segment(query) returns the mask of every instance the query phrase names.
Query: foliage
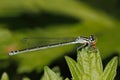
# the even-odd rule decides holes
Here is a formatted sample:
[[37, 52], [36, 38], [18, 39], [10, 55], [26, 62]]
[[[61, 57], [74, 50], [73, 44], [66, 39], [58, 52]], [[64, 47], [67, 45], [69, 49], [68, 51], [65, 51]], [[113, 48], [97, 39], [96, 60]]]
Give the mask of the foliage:
[[[103, 67], [101, 59], [99, 52], [95, 53], [97, 52], [88, 52], [88, 50], [84, 49], [82, 49], [81, 53], [79, 50], [77, 58], [77, 62], [71, 58], [67, 56], [65, 57], [70, 70], [72, 76], [72, 80], [114, 80], [115, 74], [116, 76], [116, 71], [118, 62], [117, 57], [115, 57], [109, 62], [105, 68], [104, 72], [103, 69]], [[52, 71], [47, 67], [45, 67], [45, 71], [44, 75], [45, 79], [42, 80], [61, 80], [61, 78], [59, 77]]]
[[[82, 51], [79, 51], [77, 57], [77, 62], [71, 58], [67, 56], [65, 58], [69, 67], [72, 77], [72, 80], [114, 80], [115, 74], [116, 76], [116, 71], [118, 62], [118, 58], [116, 57], [113, 58], [107, 65], [104, 70], [103, 72], [103, 67], [101, 59], [100, 54], [99, 52], [95, 53], [97, 52], [90, 52], [86, 49], [82, 49]], [[54, 72], [46, 66], [44, 68], [44, 75], [41, 80], [62, 80], [64, 79], [60, 76], [61, 75]], [[2, 80], [8, 80], [8, 77], [6, 73], [3, 73]], [[22, 80], [30, 80], [29, 78], [25, 78]], [[69, 80], [67, 77], [65, 80]]]
[[61, 77], [50, 69], [46, 66], [45, 68], [44, 66], [44, 75], [42, 79], [43, 80], [62, 80], [62, 77]]
[[95, 53], [96, 52], [89, 52], [84, 49], [83, 48], [81, 52], [78, 52], [77, 61], [76, 63], [72, 58], [68, 57], [66, 57], [67, 62], [71, 73], [72, 77], [73, 80], [113, 80], [116, 74], [116, 70], [118, 62], [117, 59], [117, 57], [114, 57], [107, 65], [104, 71], [103, 72], [103, 67], [101, 59], [99, 52]]
[[9, 78], [7, 74], [7, 73], [4, 72], [2, 75], [1, 80], [9, 80]]

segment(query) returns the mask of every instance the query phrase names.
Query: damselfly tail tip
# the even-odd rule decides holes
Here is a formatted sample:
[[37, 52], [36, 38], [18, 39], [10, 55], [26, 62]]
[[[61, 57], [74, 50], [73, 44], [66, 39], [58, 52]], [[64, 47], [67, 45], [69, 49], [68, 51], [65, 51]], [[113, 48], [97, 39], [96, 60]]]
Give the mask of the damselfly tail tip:
[[10, 55], [14, 55], [16, 53], [14, 51], [10, 51], [9, 54]]

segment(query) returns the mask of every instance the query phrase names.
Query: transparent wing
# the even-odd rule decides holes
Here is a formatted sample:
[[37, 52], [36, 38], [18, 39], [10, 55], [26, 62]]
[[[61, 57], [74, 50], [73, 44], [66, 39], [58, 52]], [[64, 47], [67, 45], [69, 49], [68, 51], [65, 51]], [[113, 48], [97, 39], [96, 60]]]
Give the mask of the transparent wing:
[[54, 44], [58, 44], [68, 42], [74, 41], [77, 39], [72, 37], [73, 38], [54, 38], [40, 37], [32, 37], [30, 38], [25, 38], [22, 40], [24, 45], [27, 47], [41, 46], [46, 46]]

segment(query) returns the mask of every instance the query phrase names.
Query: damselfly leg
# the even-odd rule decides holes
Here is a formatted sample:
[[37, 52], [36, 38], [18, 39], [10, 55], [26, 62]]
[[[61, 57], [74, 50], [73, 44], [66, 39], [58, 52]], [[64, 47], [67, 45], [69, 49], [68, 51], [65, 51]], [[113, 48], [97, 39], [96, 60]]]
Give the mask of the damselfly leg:
[[77, 48], [77, 52], [82, 49], [88, 46], [88, 43], [86, 43], [82, 45], [78, 47]]

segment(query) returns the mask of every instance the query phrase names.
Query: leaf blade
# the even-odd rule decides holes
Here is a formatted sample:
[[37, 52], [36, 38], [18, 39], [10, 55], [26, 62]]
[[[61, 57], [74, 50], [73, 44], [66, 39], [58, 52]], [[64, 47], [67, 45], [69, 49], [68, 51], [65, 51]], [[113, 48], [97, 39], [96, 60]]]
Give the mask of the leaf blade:
[[83, 69], [83, 74], [84, 72], [83, 76], [84, 74], [83, 79], [83, 80], [87, 80], [85, 79], [90, 80], [97, 80], [101, 79], [101, 76], [103, 72], [103, 70], [101, 58], [98, 50], [97, 53], [92, 51], [93, 52], [89, 52], [88, 49], [81, 49], [83, 50], [78, 52], [77, 60], [79, 67]]
[[116, 72], [118, 61], [118, 57], [114, 57], [107, 65], [105, 68], [103, 75], [103, 80], [113, 80], [116, 74]]
[[77, 63], [71, 58], [66, 56], [65, 58], [69, 67], [72, 77], [73, 80], [82, 80], [82, 76], [81, 71], [79, 68]]
[[9, 78], [6, 72], [5, 71], [2, 75], [1, 80], [9, 80]]
[[50, 69], [48, 68], [50, 67], [45, 66], [44, 69], [45, 73], [44, 71], [44, 75], [42, 79], [43, 80], [61, 80], [61, 77], [59, 76], [54, 72]]

